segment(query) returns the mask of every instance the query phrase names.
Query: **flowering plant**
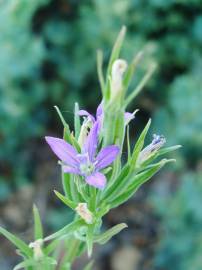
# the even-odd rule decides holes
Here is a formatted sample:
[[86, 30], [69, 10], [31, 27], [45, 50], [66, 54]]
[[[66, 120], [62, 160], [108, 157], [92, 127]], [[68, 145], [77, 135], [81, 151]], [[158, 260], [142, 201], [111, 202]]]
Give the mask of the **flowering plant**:
[[[74, 120], [74, 132], [71, 132], [59, 109], [55, 107], [64, 127], [63, 139], [49, 136], [45, 138], [51, 149], [58, 158], [62, 171], [62, 180], [64, 195], [55, 190], [56, 196], [66, 205], [75, 211], [75, 219], [60, 230], [44, 238], [40, 217], [36, 206], [34, 206], [35, 240], [28, 245], [24, 242], [3, 228], [0, 228], [0, 232], [10, 240], [18, 249], [24, 260], [13, 269], [38, 269], [70, 269], [75, 259], [87, 250], [90, 259], [94, 244], [104, 244], [128, 225], [121, 223], [104, 232], [101, 231], [102, 219], [111, 209], [118, 206], [128, 200], [138, 189], [142, 184], [146, 182], [167, 163], [174, 160], [161, 158], [165, 154], [178, 148], [177, 146], [162, 148], [166, 142], [164, 136], [154, 135], [152, 142], [144, 148], [144, 141], [152, 120], [149, 120], [139, 137], [133, 149], [131, 150], [129, 135], [129, 124], [135, 117], [137, 110], [132, 113], [126, 112], [127, 106], [143, 88], [155, 69], [154, 65], [149, 68], [147, 73], [134, 91], [128, 94], [127, 90], [135, 70], [142, 57], [142, 52], [135, 57], [129, 66], [125, 60], [119, 58], [120, 52], [126, 30], [123, 26], [114, 45], [108, 67], [105, 79], [102, 71], [102, 53], [98, 50], [97, 65], [98, 75], [103, 98], [97, 109], [96, 117], [84, 110], [79, 110], [78, 104], [75, 105]], [[122, 150], [125, 139], [128, 147], [128, 155], [125, 164], [122, 159]], [[92, 264], [91, 260], [85, 269], [92, 269]]]

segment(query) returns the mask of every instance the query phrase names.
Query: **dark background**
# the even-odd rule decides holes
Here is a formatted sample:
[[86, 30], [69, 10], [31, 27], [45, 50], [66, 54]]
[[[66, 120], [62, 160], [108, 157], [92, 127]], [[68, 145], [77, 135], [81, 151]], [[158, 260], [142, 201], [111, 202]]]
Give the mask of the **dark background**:
[[[52, 192], [54, 188], [61, 189], [59, 170], [56, 159], [44, 141], [44, 135], [53, 135], [62, 136], [62, 126], [53, 108], [57, 104], [72, 127], [74, 101], [79, 102], [80, 106], [94, 112], [101, 99], [96, 70], [96, 49], [101, 48], [104, 52], [106, 68], [112, 46], [122, 25], [126, 25], [128, 29], [122, 56], [129, 60], [139, 51], [145, 49], [146, 55], [136, 75], [137, 81], [154, 58], [158, 65], [158, 70], [148, 84], [129, 109], [139, 108], [140, 112], [132, 124], [130, 139], [134, 140], [151, 115], [153, 121], [148, 143], [152, 137], [152, 133], [163, 134], [167, 139], [167, 145], [182, 144], [183, 148], [170, 156], [177, 159], [177, 163], [169, 166], [137, 192], [136, 196], [127, 203], [107, 215], [104, 224], [105, 229], [120, 222], [126, 222], [130, 227], [115, 238], [105, 247], [97, 247], [94, 252], [96, 261], [94, 269], [125, 270], [202, 270], [202, 246], [202, 130], [202, 0], [110, 0], [79, 1], [67, 0], [37, 0], [33, 1], [21, 0], [5, 0], [0, 2], [0, 224], [28, 241], [31, 241], [32, 219], [31, 209], [34, 201], [39, 207], [47, 233], [60, 228], [72, 218], [72, 213], [59, 203]], [[12, 265], [17, 262], [17, 256], [13, 246], [1, 236], [0, 253], [0, 264], [2, 270], [12, 269]]]

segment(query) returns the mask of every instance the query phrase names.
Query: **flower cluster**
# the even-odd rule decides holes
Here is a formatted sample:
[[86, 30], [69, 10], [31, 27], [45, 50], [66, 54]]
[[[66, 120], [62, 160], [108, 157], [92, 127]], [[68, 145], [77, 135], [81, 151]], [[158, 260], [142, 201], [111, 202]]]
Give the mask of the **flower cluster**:
[[[99, 151], [97, 151], [99, 142], [100, 121], [96, 120], [93, 124], [88, 135], [85, 140], [80, 153], [71, 145], [62, 139], [51, 137], [46, 137], [46, 141], [50, 146], [53, 151], [62, 162], [62, 168], [65, 173], [69, 173], [81, 176], [86, 182], [88, 184], [100, 189], [103, 189], [106, 185], [106, 177], [101, 171], [112, 163], [116, 158], [119, 153], [119, 147], [115, 145], [106, 146]], [[90, 119], [84, 120], [84, 124]]]
[[[126, 29], [123, 27], [113, 48], [105, 80], [102, 70], [102, 54], [98, 51], [98, 71], [100, 86], [102, 93], [102, 100], [97, 109], [96, 117], [85, 110], [79, 110], [78, 104], [75, 104], [74, 123], [74, 131], [71, 131], [60, 111], [56, 106], [56, 109], [64, 128], [63, 139], [50, 136], [45, 137], [46, 141], [59, 160], [62, 170], [62, 183], [64, 194], [55, 191], [56, 196], [66, 205], [74, 211], [75, 217], [71, 222], [58, 231], [48, 236], [44, 237], [42, 225], [38, 210], [34, 205], [34, 241], [28, 245], [24, 242], [0, 226], [0, 233], [9, 239], [18, 249], [24, 260], [14, 269], [28, 269], [32, 270], [43, 269], [71, 269], [72, 262], [86, 250], [90, 258], [95, 243], [104, 244], [128, 225], [124, 223], [119, 224], [102, 233], [102, 218], [111, 209], [122, 204], [133, 196], [137, 190], [167, 163], [174, 160], [161, 157], [165, 154], [180, 147], [178, 146], [163, 148], [166, 141], [164, 137], [159, 135], [154, 135], [151, 143], [145, 147], [145, 139], [151, 123], [150, 119], [131, 149], [129, 127], [130, 121], [135, 118], [136, 110], [132, 113], [126, 111], [127, 106], [141, 90], [154, 71], [154, 64], [149, 68], [147, 73], [134, 91], [128, 93], [128, 88], [134, 72], [142, 56], [140, 52], [130, 64], [119, 57]], [[128, 151], [127, 158], [122, 159], [124, 141], [127, 145]], [[83, 269], [91, 269], [91, 262]]]

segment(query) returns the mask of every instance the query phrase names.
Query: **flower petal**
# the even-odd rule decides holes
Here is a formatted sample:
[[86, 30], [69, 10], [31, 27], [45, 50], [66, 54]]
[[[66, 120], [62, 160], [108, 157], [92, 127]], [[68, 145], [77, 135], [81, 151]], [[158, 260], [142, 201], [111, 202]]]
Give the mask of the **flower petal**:
[[99, 128], [100, 124], [99, 121], [96, 121], [92, 127], [88, 136], [84, 145], [84, 153], [88, 153], [89, 159], [92, 163], [94, 160], [94, 158], [98, 143], [98, 136]]
[[96, 115], [96, 117], [97, 119], [103, 115], [103, 102], [101, 102], [97, 108]]
[[80, 175], [80, 173], [79, 169], [68, 166], [62, 166], [62, 168], [63, 172], [68, 173], [79, 175]]
[[96, 169], [99, 170], [100, 170], [106, 167], [112, 163], [116, 158], [119, 153], [120, 150], [118, 146], [114, 145], [112, 145], [104, 148], [100, 151], [96, 158]]
[[101, 173], [97, 172], [87, 177], [85, 178], [87, 179], [85, 179], [88, 184], [100, 189], [104, 189], [106, 185], [106, 177]]
[[78, 113], [79, 116], [86, 116], [90, 118], [94, 124], [95, 120], [94, 116], [89, 113], [85, 110], [79, 110]]
[[124, 115], [125, 125], [127, 125], [131, 120], [135, 118], [134, 114], [129, 112], [126, 112]]
[[72, 167], [76, 168], [79, 166], [79, 162], [77, 156], [78, 153], [77, 152], [74, 147], [62, 139], [53, 137], [46, 136], [48, 137], [45, 137], [46, 140], [49, 145], [54, 153], [56, 154], [56, 156], [66, 164]]

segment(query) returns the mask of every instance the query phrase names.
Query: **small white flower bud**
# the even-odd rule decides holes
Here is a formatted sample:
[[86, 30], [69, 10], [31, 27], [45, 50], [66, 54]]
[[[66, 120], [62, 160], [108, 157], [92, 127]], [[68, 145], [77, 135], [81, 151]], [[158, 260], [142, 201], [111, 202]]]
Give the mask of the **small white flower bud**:
[[78, 138], [78, 142], [81, 148], [82, 148], [84, 144], [89, 133], [89, 131], [92, 126], [92, 120], [90, 118], [86, 118], [83, 123], [81, 127], [81, 130]]
[[36, 240], [35, 242], [31, 242], [29, 245], [29, 247], [33, 249], [34, 255], [35, 260], [38, 260], [43, 257], [44, 254], [43, 253], [41, 248], [43, 244], [43, 240], [41, 239]]
[[75, 210], [76, 210], [76, 211], [82, 219], [84, 219], [87, 224], [92, 224], [93, 222], [93, 216], [91, 212], [88, 208], [86, 203], [79, 203]]
[[150, 157], [151, 157], [151, 155], [155, 153], [166, 143], [166, 139], [162, 136], [154, 134], [152, 142], [140, 152], [137, 162], [139, 166], [140, 165]]
[[111, 94], [112, 100], [122, 89], [122, 87], [123, 75], [127, 68], [127, 66], [128, 66], [126, 61], [122, 59], [119, 59], [115, 60], [112, 66], [111, 79]]

